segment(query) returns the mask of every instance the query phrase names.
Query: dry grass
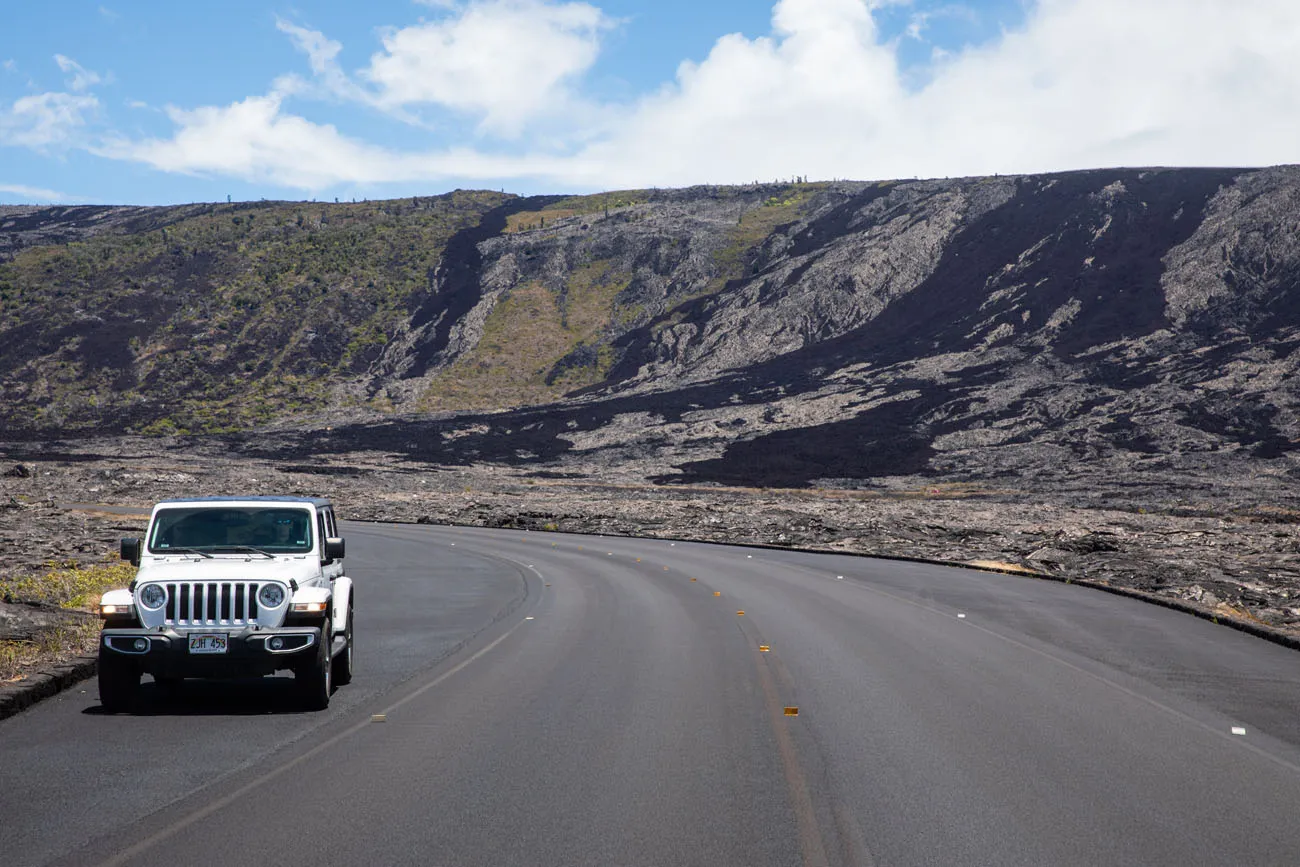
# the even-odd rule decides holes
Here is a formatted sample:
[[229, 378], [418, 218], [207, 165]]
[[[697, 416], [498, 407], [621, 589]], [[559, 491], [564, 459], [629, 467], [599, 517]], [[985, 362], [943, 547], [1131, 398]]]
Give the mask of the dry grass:
[[519, 212], [508, 216], [505, 230], [505, 234], [510, 234], [542, 228], [559, 220], [576, 215], [583, 212], [575, 208], [558, 208], [553, 210]]
[[1017, 564], [994, 560], [973, 560], [966, 562], [966, 565], [977, 568], [990, 569], [1006, 572], [1029, 575], [1036, 575], [1043, 574], [1036, 570]]
[[93, 652], [97, 644], [100, 625], [97, 621], [89, 620], [82, 623], [71, 623], [42, 633], [38, 638], [28, 641], [0, 640], [0, 685], [19, 682], [32, 674], [68, 658]]

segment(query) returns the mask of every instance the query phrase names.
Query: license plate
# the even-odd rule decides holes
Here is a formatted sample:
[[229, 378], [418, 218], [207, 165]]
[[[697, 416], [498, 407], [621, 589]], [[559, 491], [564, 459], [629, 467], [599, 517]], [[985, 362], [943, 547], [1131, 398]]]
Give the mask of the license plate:
[[191, 634], [188, 638], [188, 648], [190, 654], [223, 654], [227, 652], [228, 634]]

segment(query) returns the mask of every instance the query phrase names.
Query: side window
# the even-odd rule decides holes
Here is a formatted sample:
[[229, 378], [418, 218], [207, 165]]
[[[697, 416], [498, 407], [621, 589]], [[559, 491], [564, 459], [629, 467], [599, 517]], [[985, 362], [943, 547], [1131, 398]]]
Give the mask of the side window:
[[327, 527], [330, 537], [338, 537], [339, 534], [334, 513], [331, 508], [325, 512], [326, 516]]
[[318, 534], [320, 537], [320, 545], [319, 549], [322, 553], [324, 550], [324, 543], [327, 536], [324, 512], [319, 510], [317, 513]]

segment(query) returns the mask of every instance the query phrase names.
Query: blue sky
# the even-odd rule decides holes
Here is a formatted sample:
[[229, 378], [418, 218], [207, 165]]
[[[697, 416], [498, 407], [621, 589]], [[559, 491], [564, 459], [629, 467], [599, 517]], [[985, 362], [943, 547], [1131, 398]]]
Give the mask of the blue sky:
[[158, 2], [10, 3], [0, 38], [0, 202], [53, 200], [151, 204], [207, 200], [403, 196], [466, 187], [504, 188], [523, 193], [767, 180], [792, 176], [873, 178], [1040, 171], [1120, 164], [1261, 164], [1296, 161], [1300, 143], [1300, 5], [1288, 0], [758, 0], [374, 0], [366, 3]]

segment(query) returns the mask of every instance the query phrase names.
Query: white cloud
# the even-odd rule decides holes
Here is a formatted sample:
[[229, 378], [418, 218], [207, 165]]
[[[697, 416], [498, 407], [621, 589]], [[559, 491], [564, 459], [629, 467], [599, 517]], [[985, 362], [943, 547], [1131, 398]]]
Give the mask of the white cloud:
[[374, 54], [362, 77], [376, 86], [375, 101], [380, 107], [409, 108], [429, 104], [456, 110], [480, 118], [480, 131], [505, 136], [517, 136], [530, 120], [560, 111], [574, 99], [571, 86], [596, 60], [601, 33], [614, 25], [597, 7], [581, 2], [556, 3], [545, 0], [475, 0], [448, 17], [400, 29], [388, 29], [382, 33], [384, 51]]
[[70, 73], [71, 77], [68, 81], [68, 88], [78, 92], [86, 90], [91, 86], [102, 81], [101, 77], [96, 73], [83, 67], [71, 58], [61, 54], [57, 54], [53, 56], [61, 70], [66, 73]]
[[98, 109], [98, 100], [93, 95], [50, 92], [19, 98], [7, 109], [0, 108], [0, 145], [13, 145], [45, 150], [71, 145], [86, 122], [86, 115]]
[[170, 108], [167, 113], [179, 129], [171, 139], [111, 140], [94, 149], [100, 156], [144, 162], [157, 170], [190, 174], [211, 174], [306, 190], [320, 190], [343, 182], [360, 185], [416, 181], [439, 181], [467, 177], [527, 177], [535, 174], [556, 175], [569, 170], [564, 159], [489, 155], [461, 147], [420, 153], [397, 153], [343, 136], [334, 126], [317, 124], [281, 111], [282, 96], [275, 94], [249, 98], [225, 107], [206, 107], [191, 111]]
[[6, 194], [19, 197], [27, 202], [50, 203], [84, 201], [79, 197], [69, 196], [58, 191], [18, 184], [8, 184], [0, 183], [0, 195]]
[[[1021, 27], [982, 47], [938, 54], [918, 90], [899, 68], [896, 42], [883, 39], [871, 15], [881, 0], [780, 0], [773, 9], [773, 35], [766, 37], [725, 36], [700, 62], [684, 62], [672, 82], [631, 104], [603, 106], [619, 123], [590, 122], [544, 152], [512, 143], [515, 136], [573, 117], [581, 75], [593, 64], [609, 19], [591, 5], [536, 0], [479, 0], [430, 23], [384, 33], [384, 51], [372, 56], [363, 98], [393, 111], [434, 104], [480, 117], [478, 136], [497, 135], [505, 152], [452, 147], [400, 152], [346, 136], [333, 126], [314, 124], [285, 110], [289, 89], [219, 107], [171, 111], [177, 129], [172, 138], [115, 142], [113, 154], [172, 171], [224, 174], [315, 190], [341, 184], [518, 178], [569, 188], [740, 182], [790, 176], [874, 178], [1027, 172], [1109, 165], [1259, 165], [1300, 161], [1300, 6], [1291, 0], [1038, 0]], [[337, 70], [338, 44], [311, 30], [282, 25], [306, 53], [318, 77], [328, 82]]]

